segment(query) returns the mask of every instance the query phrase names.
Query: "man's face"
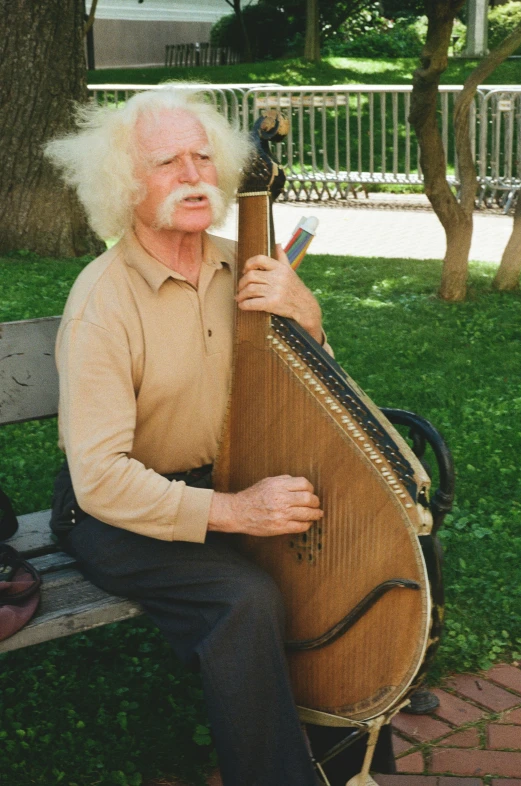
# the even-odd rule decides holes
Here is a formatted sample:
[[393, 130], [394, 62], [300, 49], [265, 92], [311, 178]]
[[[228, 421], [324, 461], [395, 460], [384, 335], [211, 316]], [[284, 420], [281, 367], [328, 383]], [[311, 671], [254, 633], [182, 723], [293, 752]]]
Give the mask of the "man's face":
[[[152, 229], [165, 229], [193, 233], [204, 231], [213, 223], [215, 218], [206, 186], [217, 187], [217, 171], [212, 159], [212, 153], [205, 130], [196, 117], [186, 110], [163, 110], [158, 116], [142, 115], [137, 122], [136, 129], [139, 162], [136, 167], [136, 175], [146, 188], [145, 198], [136, 206], [134, 213], [137, 219]], [[181, 199], [168, 198], [177, 192]]]

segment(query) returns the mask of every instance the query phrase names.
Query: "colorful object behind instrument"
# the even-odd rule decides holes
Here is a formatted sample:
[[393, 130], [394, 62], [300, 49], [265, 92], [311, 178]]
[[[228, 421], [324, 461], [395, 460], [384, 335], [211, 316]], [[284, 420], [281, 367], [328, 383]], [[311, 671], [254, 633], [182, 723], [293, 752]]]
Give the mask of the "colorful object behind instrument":
[[287, 255], [292, 268], [296, 270], [304, 258], [308, 248], [316, 233], [316, 229], [318, 225], [318, 219], [315, 217], [303, 217], [299, 222], [293, 233], [291, 238], [284, 250]]

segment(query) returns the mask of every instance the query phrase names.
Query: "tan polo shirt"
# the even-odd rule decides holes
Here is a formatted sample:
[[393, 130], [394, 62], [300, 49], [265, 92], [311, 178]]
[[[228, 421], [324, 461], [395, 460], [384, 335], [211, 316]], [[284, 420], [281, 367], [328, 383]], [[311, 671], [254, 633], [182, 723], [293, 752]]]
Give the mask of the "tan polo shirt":
[[59, 444], [66, 453], [78, 502], [82, 510], [110, 524], [158, 539], [204, 542], [213, 490], [188, 487], [184, 482], [169, 482], [162, 474], [184, 471], [214, 462], [227, 403], [231, 369], [233, 335], [235, 242], [205, 234], [203, 263], [197, 290], [183, 276], [158, 262], [145, 251], [132, 232], [115, 246], [88, 265], [74, 283], [66, 305], [57, 338], [56, 358], [60, 381]]
[[182, 277], [147, 254], [132, 232], [82, 270], [69, 295], [58, 334], [56, 356], [60, 380], [59, 430], [60, 446], [66, 453], [79, 506], [86, 512], [107, 523], [158, 539], [204, 542], [213, 490], [187, 487], [183, 482], [169, 482], [161, 474], [182, 471], [214, 462], [227, 401], [232, 351], [235, 242], [207, 235], [204, 240], [204, 261], [197, 290]]

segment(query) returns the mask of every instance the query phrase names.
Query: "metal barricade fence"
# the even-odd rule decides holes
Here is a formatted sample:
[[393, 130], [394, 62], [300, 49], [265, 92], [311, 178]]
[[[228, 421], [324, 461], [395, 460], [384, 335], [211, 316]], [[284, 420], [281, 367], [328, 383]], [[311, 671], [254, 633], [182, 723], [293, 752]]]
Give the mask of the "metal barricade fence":
[[187, 44], [165, 45], [165, 67], [215, 66], [237, 64], [240, 59], [238, 53], [227, 47], [216, 47], [212, 46], [208, 43], [193, 43]]
[[[242, 95], [252, 86], [239, 84], [221, 85], [200, 83], [192, 85], [184, 83], [174, 85], [179, 89], [201, 93], [207, 97], [229, 121], [242, 125]], [[89, 96], [101, 105], [106, 106], [112, 105], [116, 106], [125, 101], [137, 92], [155, 89], [168, 88], [174, 83], [165, 83], [160, 85], [134, 84], [110, 84], [88, 85]]]
[[[285, 192], [285, 199], [342, 198], [353, 188], [374, 185], [418, 186], [423, 183], [418, 146], [409, 120], [412, 86], [354, 85], [319, 87], [285, 87], [274, 84], [181, 84], [181, 89], [201, 91], [230, 121], [238, 123], [245, 129], [251, 128], [260, 111], [271, 108], [281, 108], [289, 118], [289, 133], [287, 139], [277, 146], [277, 156], [285, 167], [288, 186]], [[521, 87], [499, 86], [479, 86], [471, 112], [471, 143], [480, 185], [479, 199], [501, 198], [507, 210], [516, 192], [521, 188]], [[453, 121], [454, 102], [462, 86], [446, 85], [439, 88], [438, 106], [440, 130], [446, 158], [447, 180], [451, 185], [458, 186], [458, 167], [454, 144]], [[89, 85], [89, 90], [94, 99], [103, 105], [118, 104], [136, 92], [161, 87], [157, 85]]]
[[[278, 146], [278, 156], [285, 166], [288, 185], [286, 199], [292, 191], [297, 198], [343, 197], [356, 185], [422, 185], [423, 179], [419, 159], [419, 150], [414, 133], [408, 121], [412, 90], [411, 86], [348, 85], [329, 87], [254, 88], [245, 93], [243, 100], [243, 125], [248, 127], [261, 109], [281, 108], [288, 117], [290, 128], [287, 139]], [[457, 166], [452, 129], [453, 105], [460, 88], [456, 86], [442, 86], [439, 93], [440, 128], [447, 164], [447, 179], [452, 184], [457, 184]], [[471, 123], [473, 153], [476, 151], [476, 120]]]
[[480, 125], [480, 149], [484, 151], [478, 163], [478, 174], [480, 185], [479, 202], [490, 196], [503, 204], [506, 213], [509, 209], [515, 195], [521, 188], [521, 87], [505, 86], [492, 86], [488, 88], [480, 88], [488, 91], [483, 95], [481, 109], [482, 121]]

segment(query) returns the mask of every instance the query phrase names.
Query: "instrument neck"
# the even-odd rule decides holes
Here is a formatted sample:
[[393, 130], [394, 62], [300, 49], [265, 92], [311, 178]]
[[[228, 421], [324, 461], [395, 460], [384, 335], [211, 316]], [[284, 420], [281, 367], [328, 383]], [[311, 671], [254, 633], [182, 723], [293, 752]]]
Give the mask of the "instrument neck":
[[275, 242], [271, 204], [271, 197], [266, 191], [249, 195], [239, 195], [238, 204], [238, 272], [239, 276], [243, 274], [245, 262], [251, 257], [259, 254], [271, 256], [275, 253]]

